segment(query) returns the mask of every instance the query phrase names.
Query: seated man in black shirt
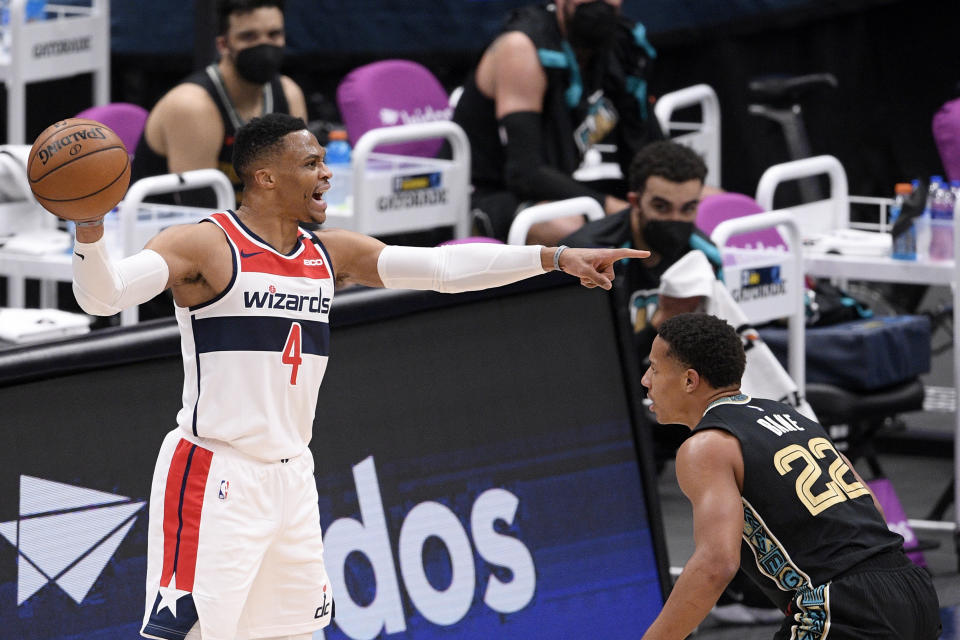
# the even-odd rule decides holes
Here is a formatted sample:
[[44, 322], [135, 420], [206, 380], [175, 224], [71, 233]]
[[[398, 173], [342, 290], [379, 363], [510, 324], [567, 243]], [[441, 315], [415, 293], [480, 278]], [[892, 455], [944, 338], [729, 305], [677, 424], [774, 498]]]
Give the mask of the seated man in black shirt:
[[575, 247], [626, 247], [649, 250], [652, 256], [646, 260], [617, 265], [622, 271], [614, 288], [620, 312], [629, 314], [638, 355], [645, 360], [656, 334], [656, 328], [667, 318], [682, 312], [696, 310], [702, 298], [677, 298], [657, 295], [661, 276], [672, 265], [689, 251], [696, 249], [704, 252], [717, 271], [721, 266], [720, 253], [705, 234], [694, 226], [707, 170], [705, 163], [692, 149], [670, 141], [658, 141], [645, 146], [635, 156], [629, 169], [628, 192], [629, 207], [602, 219], [588, 223], [560, 243]]
[[[645, 28], [620, 14], [621, 0], [557, 0], [520, 7], [510, 12], [502, 31], [487, 48], [466, 82], [452, 118], [468, 135], [471, 151], [472, 208], [479, 231], [505, 241], [519, 206], [580, 196], [593, 197], [610, 214], [625, 206], [621, 185], [590, 185], [572, 177], [588, 149], [599, 143], [616, 145], [616, 161], [625, 173], [632, 156], [646, 143], [663, 137], [648, 99], [646, 79], [655, 51], [645, 37]], [[535, 224], [530, 230], [527, 242], [552, 244], [581, 226], [584, 217], [577, 215]]]

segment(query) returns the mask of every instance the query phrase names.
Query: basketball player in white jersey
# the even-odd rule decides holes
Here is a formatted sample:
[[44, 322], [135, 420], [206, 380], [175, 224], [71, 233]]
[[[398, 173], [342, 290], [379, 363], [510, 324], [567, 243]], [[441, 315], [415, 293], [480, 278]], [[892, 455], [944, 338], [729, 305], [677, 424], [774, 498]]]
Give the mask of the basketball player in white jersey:
[[74, 293], [87, 313], [110, 316], [172, 287], [184, 358], [183, 406], [160, 451], [151, 493], [146, 604], [142, 636], [172, 640], [255, 638], [309, 639], [313, 631], [328, 625], [334, 614], [333, 593], [324, 568], [317, 496], [309, 444], [319, 388], [326, 366], [329, 340], [329, 314], [335, 287], [350, 284], [456, 292], [494, 287], [557, 269], [579, 278], [584, 286], [610, 289], [615, 260], [648, 257], [647, 251], [624, 249], [575, 249], [485, 244], [465, 244], [433, 248], [387, 246], [374, 238], [343, 230], [308, 231], [300, 223], [323, 223], [332, 174], [324, 162], [325, 151], [299, 118], [273, 113], [245, 124], [236, 137], [233, 163], [246, 188], [239, 210], [216, 213], [198, 224], [169, 227], [153, 238], [142, 252], [115, 262], [104, 251], [102, 218], [78, 223], [74, 262]]

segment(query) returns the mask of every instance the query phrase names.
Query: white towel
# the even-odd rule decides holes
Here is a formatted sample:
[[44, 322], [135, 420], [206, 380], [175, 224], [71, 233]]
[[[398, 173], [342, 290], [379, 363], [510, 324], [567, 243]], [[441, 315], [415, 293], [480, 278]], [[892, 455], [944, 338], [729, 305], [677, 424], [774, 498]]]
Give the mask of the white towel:
[[661, 278], [659, 294], [677, 297], [688, 297], [701, 296], [706, 297], [704, 311], [723, 319], [737, 329], [745, 345], [746, 357], [746, 368], [741, 385], [743, 392], [755, 397], [773, 399], [788, 403], [796, 408], [804, 415], [815, 420], [816, 416], [805, 398], [800, 398], [796, 384], [752, 326], [723, 283], [717, 279], [707, 258], [702, 252], [695, 250], [688, 253], [665, 271]]
[[0, 339], [17, 343], [35, 342], [88, 333], [91, 320], [90, 316], [53, 309], [16, 309], [0, 308]]

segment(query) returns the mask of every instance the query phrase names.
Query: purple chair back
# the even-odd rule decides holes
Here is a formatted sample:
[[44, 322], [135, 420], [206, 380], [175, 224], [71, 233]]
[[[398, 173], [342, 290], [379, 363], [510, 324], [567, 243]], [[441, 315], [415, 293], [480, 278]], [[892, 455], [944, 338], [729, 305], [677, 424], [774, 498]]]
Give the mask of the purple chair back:
[[949, 180], [960, 180], [960, 97], [944, 104], [933, 117], [932, 128], [935, 141], [946, 174]]
[[[357, 140], [370, 129], [417, 122], [426, 122], [451, 119], [452, 112], [446, 92], [433, 74], [419, 63], [403, 60], [384, 60], [365, 65], [351, 71], [338, 86], [336, 98], [352, 146], [356, 145]], [[377, 150], [382, 152], [423, 157], [435, 157], [442, 144], [442, 139], [429, 139], [381, 146]]]
[[[763, 208], [752, 198], [743, 194], [729, 192], [710, 195], [704, 198], [699, 204], [696, 222], [697, 227], [709, 236], [722, 221], [763, 212]], [[761, 244], [766, 248], [781, 246], [786, 248], [786, 244], [776, 229], [770, 229], [751, 232], [731, 237], [728, 244], [735, 247], [750, 248], [756, 248]]]
[[121, 138], [130, 156], [135, 155], [135, 151], [149, 114], [147, 110], [135, 104], [118, 102], [89, 108], [79, 113], [76, 117], [95, 120], [108, 126]]

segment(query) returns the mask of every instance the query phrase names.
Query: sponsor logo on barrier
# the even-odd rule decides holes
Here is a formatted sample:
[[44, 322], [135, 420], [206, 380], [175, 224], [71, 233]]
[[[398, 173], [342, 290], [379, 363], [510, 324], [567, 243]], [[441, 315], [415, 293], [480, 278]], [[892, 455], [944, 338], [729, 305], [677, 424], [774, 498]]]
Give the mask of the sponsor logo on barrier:
[[390, 196], [384, 196], [377, 198], [376, 205], [378, 211], [385, 211], [399, 209], [405, 209], [429, 206], [445, 205], [447, 202], [447, 191], [444, 187], [440, 189], [428, 189], [396, 193]]
[[781, 269], [779, 265], [742, 270], [740, 276], [740, 288], [731, 290], [731, 297], [738, 303], [785, 295], [786, 291], [786, 281], [781, 274]]
[[135, 522], [144, 502], [105, 492], [22, 475], [20, 479], [19, 519], [0, 523], [0, 535], [18, 550], [18, 574], [17, 605], [20, 605], [50, 582], [54, 583], [80, 605]]
[[[454, 625], [465, 617], [473, 604], [476, 590], [482, 589], [481, 601], [499, 615], [519, 611], [531, 604], [536, 586], [536, 570], [531, 552], [521, 540], [501, 531], [513, 524], [520, 500], [511, 492], [501, 488], [490, 488], [477, 495], [468, 514], [463, 514], [469, 523], [469, 534], [458, 515], [449, 507], [433, 500], [416, 504], [405, 516], [397, 536], [396, 555], [388, 526], [373, 456], [352, 467], [361, 518], [339, 518], [328, 527], [324, 537], [325, 562], [337, 603], [336, 621], [341, 631], [352, 639], [377, 637], [383, 630], [387, 636], [407, 630], [404, 601], [408, 600], [431, 623], [442, 626]], [[346, 584], [348, 555], [364, 555], [373, 571], [376, 597], [369, 603], [355, 602]], [[452, 570], [450, 584], [441, 589], [433, 585], [427, 575], [423, 552], [428, 539], [438, 540], [445, 547]], [[503, 568], [511, 576], [507, 581], [492, 573], [483, 585], [477, 586], [474, 550], [489, 565]], [[323, 632], [317, 632], [313, 640], [323, 640]], [[401, 596], [401, 578], [407, 597]]]
[[34, 46], [32, 51], [35, 58], [41, 58], [65, 55], [88, 51], [92, 49], [92, 39], [90, 36], [80, 37], [39, 43]]
[[390, 108], [381, 108], [379, 112], [380, 121], [383, 126], [393, 126], [399, 124], [406, 124], [439, 121], [446, 121], [452, 118], [453, 109], [450, 106], [442, 109], [435, 109], [429, 105], [423, 108], [417, 108], [411, 113], [403, 109], [399, 110]]
[[434, 189], [442, 187], [442, 173], [438, 171], [424, 174], [420, 174], [401, 176], [395, 176], [392, 180], [392, 185], [394, 193], [426, 189]]

